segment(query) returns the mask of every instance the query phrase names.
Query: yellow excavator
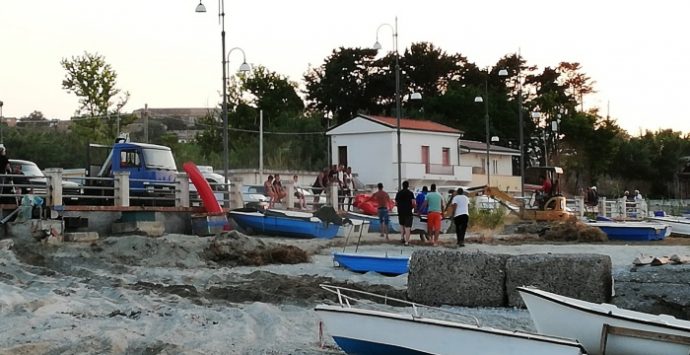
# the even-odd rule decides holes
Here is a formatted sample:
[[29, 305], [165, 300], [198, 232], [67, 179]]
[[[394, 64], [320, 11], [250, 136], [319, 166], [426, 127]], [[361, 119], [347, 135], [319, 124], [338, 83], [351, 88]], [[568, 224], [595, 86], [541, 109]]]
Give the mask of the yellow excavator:
[[[525, 191], [532, 191], [532, 196], [528, 202], [523, 199], [519, 199], [510, 195], [496, 187], [488, 186], [473, 187], [468, 189], [467, 194], [469, 197], [481, 195], [489, 196], [505, 206], [523, 220], [545, 221], [564, 220], [572, 217], [573, 213], [568, 211], [566, 207], [566, 198], [560, 193], [560, 176], [564, 173], [561, 167], [532, 167], [526, 175], [526, 186]], [[552, 187], [551, 194], [546, 194], [542, 193], [538, 190], [542, 185], [531, 184], [527, 184], [528, 175], [532, 176], [543, 177], [550, 180]]]

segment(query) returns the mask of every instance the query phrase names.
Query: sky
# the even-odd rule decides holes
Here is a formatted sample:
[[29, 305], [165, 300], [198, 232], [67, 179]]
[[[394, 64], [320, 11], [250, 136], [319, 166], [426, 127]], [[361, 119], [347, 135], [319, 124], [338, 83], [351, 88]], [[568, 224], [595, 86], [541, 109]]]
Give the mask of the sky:
[[[579, 62], [583, 72], [594, 80], [596, 93], [584, 98], [585, 109], [598, 107], [603, 116], [608, 114], [634, 136], [646, 130], [668, 129], [690, 133], [690, 112], [684, 103], [690, 96], [690, 41], [689, 1], [624, 2], [595, 0], [566, 1], [530, 0], [439, 1], [381, 0], [318, 1], [314, 0], [226, 0], [226, 49], [242, 47], [250, 64], [264, 66], [299, 83], [309, 67], [318, 67], [338, 47], [372, 47], [380, 24], [393, 24], [397, 15], [400, 50], [420, 41], [430, 42], [449, 53], [460, 53], [481, 67], [495, 64], [502, 56], [520, 51], [527, 63], [541, 68], [557, 66], [560, 61]], [[62, 89], [61, 83], [66, 74], [59, 61], [88, 52], [101, 54], [118, 74], [117, 87], [131, 94], [126, 113], [141, 108], [210, 107], [219, 104], [222, 85], [221, 27], [218, 20], [218, 1], [204, 0], [207, 13], [194, 13], [198, 0], [0, 0], [0, 97], [4, 117], [23, 117], [38, 109], [48, 118], [68, 119], [78, 107], [78, 98]], [[393, 50], [392, 29], [384, 25], [378, 32], [384, 50]], [[234, 72], [242, 62], [242, 52], [235, 50], [230, 53], [229, 66]]]

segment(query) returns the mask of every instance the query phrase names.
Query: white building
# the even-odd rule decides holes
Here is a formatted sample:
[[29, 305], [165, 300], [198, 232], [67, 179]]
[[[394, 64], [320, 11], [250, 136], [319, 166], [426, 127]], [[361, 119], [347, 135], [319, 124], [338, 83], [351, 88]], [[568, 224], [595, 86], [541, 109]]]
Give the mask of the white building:
[[519, 175], [513, 175], [513, 157], [520, 157], [520, 151], [515, 149], [494, 145], [489, 146], [490, 175], [487, 178], [486, 171], [487, 167], [486, 160], [486, 143], [482, 142], [465, 140], [459, 140], [461, 160], [462, 165], [472, 167], [472, 179], [468, 186], [478, 186], [487, 184], [487, 179], [490, 179], [490, 185], [494, 187], [498, 187], [500, 190], [514, 194], [520, 194], [521, 180]]
[[[462, 149], [462, 141], [463, 131], [427, 120], [400, 119], [401, 160], [400, 167], [402, 181], [408, 180], [413, 187], [435, 183], [439, 185], [456, 185], [473, 186], [486, 184], [486, 176], [481, 168], [481, 157], [473, 155], [476, 150], [468, 148]], [[331, 129], [326, 133], [330, 140], [333, 162], [351, 167], [364, 184], [374, 185], [381, 181], [387, 191], [396, 191], [398, 184], [397, 133], [397, 118], [359, 114], [354, 118]], [[491, 146], [491, 158], [496, 160], [497, 177], [512, 175], [511, 156], [519, 151], [505, 152], [503, 147]], [[518, 189], [520, 179], [516, 177]]]

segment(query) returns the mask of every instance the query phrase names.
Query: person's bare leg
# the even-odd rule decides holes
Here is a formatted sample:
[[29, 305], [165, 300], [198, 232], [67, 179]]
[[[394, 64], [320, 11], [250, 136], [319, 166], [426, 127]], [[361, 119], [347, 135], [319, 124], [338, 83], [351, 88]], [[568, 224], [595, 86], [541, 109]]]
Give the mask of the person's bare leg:
[[388, 224], [384, 223], [381, 226], [383, 232], [386, 240], [388, 241], [389, 239]]

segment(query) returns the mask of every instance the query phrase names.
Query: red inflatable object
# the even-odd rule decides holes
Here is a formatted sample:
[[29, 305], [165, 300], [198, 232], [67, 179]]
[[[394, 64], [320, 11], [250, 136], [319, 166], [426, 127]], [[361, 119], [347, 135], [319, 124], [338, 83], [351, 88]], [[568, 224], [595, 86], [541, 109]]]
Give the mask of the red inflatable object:
[[183, 168], [196, 188], [204, 208], [207, 213], [216, 214], [223, 213], [224, 211], [216, 199], [208, 182], [193, 162], [187, 162], [183, 164]]
[[[374, 216], [378, 214], [378, 204], [375, 200], [367, 201], [370, 195], [362, 194], [357, 194], [354, 199], [353, 205], [361, 210], [365, 214]], [[394, 203], [391, 201], [388, 206], [390, 210], [394, 207]]]

